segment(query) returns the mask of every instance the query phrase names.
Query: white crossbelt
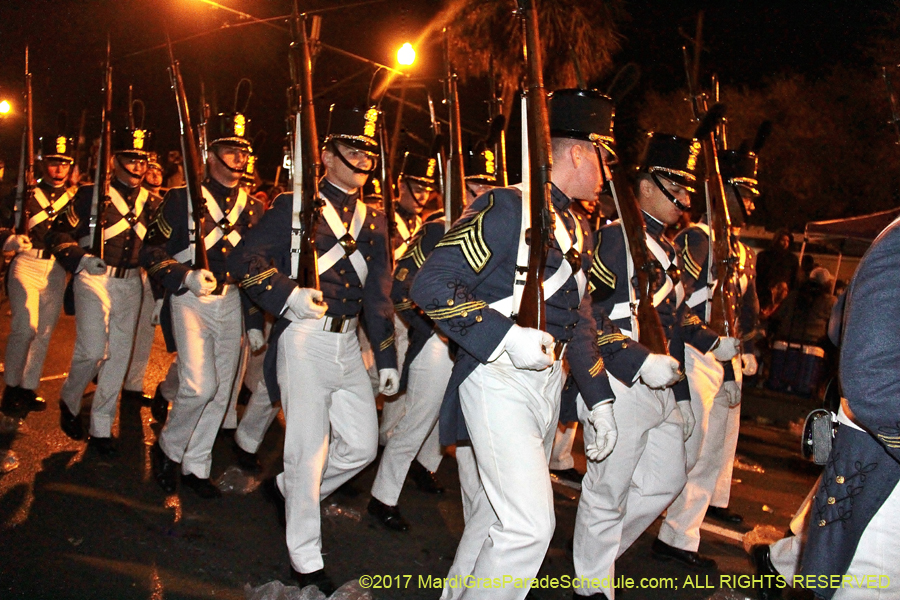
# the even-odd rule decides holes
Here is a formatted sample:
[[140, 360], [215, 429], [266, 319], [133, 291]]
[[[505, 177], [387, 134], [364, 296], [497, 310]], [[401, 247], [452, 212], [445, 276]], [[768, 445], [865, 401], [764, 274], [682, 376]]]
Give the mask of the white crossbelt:
[[[208, 250], [225, 237], [234, 247], [241, 241], [241, 234], [233, 228], [226, 237], [220, 223], [224, 218], [233, 227], [247, 205], [248, 197], [244, 190], [240, 189], [235, 203], [226, 218], [218, 203], [205, 186], [201, 186], [201, 192], [203, 196], [207, 213], [216, 225], [204, 238], [204, 246]], [[190, 209], [188, 215], [189, 246], [172, 257], [182, 263], [195, 260], [195, 226]]]
[[394, 218], [398, 232], [402, 240], [402, 242], [394, 252], [394, 261], [398, 260], [404, 255], [408, 248], [409, 242], [416, 233], [421, 225], [421, 219], [416, 218], [416, 227], [411, 231], [402, 217], [398, 214], [394, 212]]
[[318, 258], [318, 274], [323, 274], [331, 268], [342, 258], [347, 255], [361, 282], [364, 286], [368, 273], [368, 269], [365, 258], [357, 247], [349, 256], [340, 241], [348, 233], [355, 241], [358, 237], [365, 220], [366, 206], [362, 201], [357, 200], [349, 230], [345, 227], [332, 203], [325, 196], [320, 194], [320, 198], [324, 201], [322, 215], [338, 241], [328, 252]]
[[[672, 262], [665, 251], [660, 245], [650, 234], [645, 232], [645, 237], [648, 249], [661, 265], [666, 275], [666, 282], [654, 293], [653, 300], [653, 306], [659, 306], [674, 288], [676, 295], [676, 305], [680, 305], [684, 298], [684, 290], [682, 282], [674, 283], [671, 278], [668, 271], [672, 264]], [[615, 304], [609, 315], [610, 320], [616, 320], [632, 316], [632, 308], [630, 302], [625, 301]], [[630, 264], [631, 259], [630, 255], [626, 257]]]
[[[121, 219], [114, 224], [104, 229], [104, 242], [120, 234], [129, 228], [133, 229], [140, 239], [143, 239], [146, 233], [146, 228], [144, 224], [136, 220], [134, 224], [129, 223], [125, 216], [132, 212], [126, 201], [116, 189], [111, 187], [109, 191], [110, 200], [122, 217]], [[149, 193], [147, 189], [141, 188], [135, 201], [135, 205], [133, 213], [136, 218], [140, 217], [149, 198]]]
[[46, 208], [51, 207], [52, 212], [55, 214], [62, 210], [71, 199], [73, 195], [72, 191], [66, 190], [52, 205], [42, 189], [36, 187], [33, 191], [35, 200], [38, 202], [42, 210], [28, 219], [27, 226], [28, 230], [48, 219], [50, 215]]

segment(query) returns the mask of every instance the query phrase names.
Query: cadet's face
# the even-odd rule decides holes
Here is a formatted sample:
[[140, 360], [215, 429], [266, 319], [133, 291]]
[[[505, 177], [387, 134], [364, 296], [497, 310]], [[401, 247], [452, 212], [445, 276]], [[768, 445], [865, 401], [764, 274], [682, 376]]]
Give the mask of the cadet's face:
[[115, 170], [116, 176], [120, 181], [133, 188], [139, 185], [147, 169], [147, 159], [126, 155], [117, 155], [115, 161]]
[[145, 180], [146, 184], [152, 187], [158, 187], [162, 185], [163, 179], [163, 175], [161, 169], [155, 168], [149, 168], [145, 174]]
[[[640, 202], [641, 206], [646, 212], [666, 225], [674, 225], [681, 217], [684, 212], [674, 205], [652, 181], [643, 180], [641, 184], [641, 195]], [[662, 184], [675, 198], [685, 206], [690, 207], [690, 196], [687, 188], [659, 176]]]
[[572, 147], [574, 153], [573, 160], [575, 175], [570, 197], [581, 200], [595, 201], [598, 197], [604, 181], [608, 176], [609, 170], [607, 166], [609, 155], [605, 149], [601, 148], [600, 153], [602, 157], [602, 162], [592, 144], [586, 142]]
[[419, 183], [411, 181], [404, 181], [400, 187], [400, 192], [399, 205], [406, 211], [410, 213], [421, 214], [429, 197], [429, 190], [423, 185]]
[[249, 159], [249, 152], [248, 148], [218, 144], [211, 148], [208, 164], [210, 176], [226, 187], [233, 188], [238, 184]]
[[[356, 172], [350, 168], [333, 153], [326, 149], [322, 154], [322, 160], [326, 167], [326, 178], [339, 187], [348, 191], [353, 191], [363, 186], [370, 174]], [[336, 143], [337, 149], [350, 164], [359, 169], [366, 170], [371, 169], [374, 165], [374, 159], [371, 155], [340, 143]]]
[[43, 166], [46, 177], [57, 183], [65, 180], [69, 173], [70, 169], [70, 162], [57, 159], [49, 159], [43, 162]]

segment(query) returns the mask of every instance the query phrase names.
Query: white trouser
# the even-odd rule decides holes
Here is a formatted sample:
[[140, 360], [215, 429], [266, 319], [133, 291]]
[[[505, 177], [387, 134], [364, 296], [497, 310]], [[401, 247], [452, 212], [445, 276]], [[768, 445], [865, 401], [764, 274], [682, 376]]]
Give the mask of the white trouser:
[[[393, 398], [385, 398], [382, 409], [379, 433], [379, 445], [386, 446], [396, 426], [403, 417], [407, 409], [406, 394], [402, 394]], [[394, 314], [395, 342], [398, 355], [398, 364], [402, 370], [405, 363], [405, 358], [409, 345], [407, 325], [400, 317]], [[437, 442], [437, 459], [433, 453], [429, 456], [419, 456], [420, 462], [423, 460], [440, 463], [440, 446]], [[371, 376], [374, 369], [374, 357], [369, 349], [372, 365], [367, 364]], [[434, 448], [434, 442], [428, 446], [423, 446], [423, 452], [428, 447]], [[379, 382], [375, 371], [375, 383]], [[364, 348], [364, 360], [366, 357], [366, 353]], [[375, 392], [377, 396], [378, 391], [376, 386]], [[361, 341], [369, 342], [361, 338]], [[434, 471], [437, 466], [430, 470]]]
[[159, 383], [159, 390], [163, 398], [170, 402], [174, 400], [177, 395], [179, 386], [178, 367], [177, 354], [176, 354], [167, 371], [165, 378]]
[[[233, 389], [232, 396], [224, 421], [223, 428], [230, 429], [241, 428], [238, 424], [236, 410], [237, 402], [243, 385], [255, 395], [259, 384], [265, 389], [264, 376], [264, 362], [268, 347], [266, 344], [255, 353], [250, 351], [249, 338], [246, 338], [243, 349], [242, 363]], [[270, 416], [263, 417], [263, 422], [248, 423], [245, 429], [245, 435], [252, 435], [254, 440], [258, 434], [259, 440], [254, 444], [248, 444], [255, 448], [254, 450], [244, 449], [255, 454], [269, 426], [277, 414], [277, 408]], [[271, 330], [271, 320], [266, 319], [263, 334], [267, 340]], [[265, 402], [269, 404], [267, 389], [261, 390], [265, 397]], [[245, 408], [241, 422], [248, 417], [248, 408]], [[259, 427], [263, 427], [262, 432], [258, 431]]]
[[791, 520], [790, 529], [793, 535], [787, 536], [770, 545], [770, 560], [774, 568], [784, 577], [788, 584], [792, 585], [794, 575], [799, 572], [803, 546], [805, 542], [813, 500], [820, 484], [821, 476], [820, 476]]
[[[259, 374], [254, 386], [247, 385], [249, 389], [253, 390], [236, 430], [235, 435], [235, 441], [243, 450], [256, 454], [269, 428], [277, 416], [280, 407], [272, 404], [263, 375]], [[248, 385], [252, 380], [248, 378]], [[250, 374], [250, 369], [248, 369], [248, 377]]]
[[[461, 404], [476, 460], [479, 476], [479, 490], [468, 492], [472, 507], [451, 572], [458, 571], [461, 576], [470, 575], [477, 579], [509, 576], [515, 579], [531, 579], [537, 575], [555, 528], [555, 516], [548, 464], [558, 417], [562, 382], [560, 361], [544, 371], [516, 370], [505, 353], [496, 361], [478, 366], [459, 387]], [[528, 587], [494, 589], [454, 587], [443, 590], [446, 598], [521, 600], [528, 594]], [[477, 555], [460, 556], [462, 548], [473, 550]], [[472, 564], [470, 573], [463, 573], [459, 565]]]
[[402, 401], [407, 404], [403, 418], [393, 429], [383, 453], [371, 492], [373, 497], [390, 506], [396, 506], [412, 460], [419, 454], [419, 463], [424, 458], [429, 459], [434, 453], [433, 446], [426, 449], [426, 445], [437, 443], [438, 461], [423, 465], [432, 472], [438, 468], [440, 462], [439, 429], [437, 423], [443, 398], [453, 366], [447, 342], [438, 335], [434, 333], [410, 365], [407, 392]]
[[39, 385], [51, 337], [60, 316], [66, 282], [66, 273], [54, 258], [41, 259], [26, 253], [19, 253], [11, 262], [8, 275], [8, 291], [11, 313], [10, 331], [7, 338], [4, 378], [7, 386], [19, 386], [35, 391]]
[[872, 575], [878, 576], [873, 585], [881, 585], [881, 588], [849, 587], [842, 587], [833, 595], [833, 600], [897, 600], [900, 583], [900, 545], [897, 541], [900, 537], [900, 485], [896, 485], [891, 493], [867, 525], [860, 539], [851, 562], [845, 575], [854, 577], [856, 581], [864, 581]]
[[[638, 381], [629, 388], [613, 377], [609, 377], [616, 399], [614, 410], [618, 433], [618, 439], [612, 453], [602, 462], [588, 461], [576, 518], [573, 553], [575, 572], [578, 578], [595, 578], [603, 583], [599, 588], [581, 588], [584, 595], [602, 592], [611, 600], [615, 597], [611, 584], [615, 576], [615, 562], [663, 511], [681, 490], [686, 480], [684, 458], [683, 422], [671, 390], [653, 390]], [[585, 424], [583, 431], [585, 445], [595, 442], [595, 430], [587, 420], [589, 413], [579, 394], [578, 405], [579, 416]]]
[[572, 454], [573, 445], [576, 438], [578, 423], [575, 422], [571, 423], [558, 423], [556, 431], [549, 466], [551, 470], [565, 470], [574, 468], [574, 458]]
[[76, 340], [69, 374], [59, 394], [73, 414], [79, 414], [84, 391], [96, 375], [97, 384], [92, 403], [89, 435], [96, 437], [110, 437], [117, 410], [117, 401], [129, 363], [142, 291], [140, 272], [134, 271], [139, 275], [121, 279], [104, 275], [91, 275], [83, 271], [75, 275], [74, 290], [76, 313]]
[[669, 507], [658, 536], [660, 540], [669, 545], [686, 551], [698, 551], [700, 539], [700, 526], [704, 519], [716, 482], [723, 467], [722, 449], [725, 442], [726, 424], [730, 410], [727, 398], [722, 388], [724, 369], [711, 353], [702, 354], [690, 345], [686, 347], [685, 367], [690, 386], [691, 406], [696, 422], [692, 435], [685, 444], [687, 472], [687, 482], [681, 492]]
[[320, 502], [373, 461], [377, 453], [377, 413], [371, 385], [362, 360], [356, 331], [337, 333], [323, 331], [323, 320], [310, 319], [290, 324], [278, 339], [277, 372], [286, 424], [284, 452], [284, 472], [278, 475], [277, 483], [286, 500], [286, 539], [292, 565], [298, 572], [307, 573], [322, 569]]
[[[740, 427], [740, 421], [741, 403], [736, 406], [728, 409], [724, 426], [725, 430], [723, 447], [720, 451], [721, 468], [710, 501], [710, 506], [725, 508], [729, 506], [734, 462]], [[733, 360], [737, 384], [742, 387], [742, 377], [740, 355]]]
[[143, 292], [137, 324], [132, 354], [130, 363], [123, 387], [126, 390], [144, 393], [144, 378], [152, 349], [156, 328], [151, 323], [152, 316], [155, 306], [155, 300], [151, 289], [149, 277], [143, 272]]
[[211, 452], [230, 397], [240, 353], [242, 334], [242, 316], [240, 295], [237, 286], [229, 286], [225, 294], [220, 296], [209, 295], [199, 298], [190, 292], [171, 298], [173, 329], [178, 354], [176, 359], [179, 386], [165, 425], [159, 437], [160, 446], [169, 458], [182, 463], [182, 473], [209, 479], [212, 458]]
[[[456, 445], [456, 458], [458, 466], [463, 513], [465, 529], [469, 531], [469, 535], [463, 535], [460, 540], [447, 579], [459, 581], [472, 573], [477, 558], [484, 543], [484, 535], [496, 521], [496, 516], [491, 508], [482, 486], [472, 445]], [[444, 600], [461, 595], [461, 589], [457, 588], [445, 587], [440, 598]]]
[[227, 406], [222, 425], [223, 429], [235, 430], [238, 426], [237, 413], [237, 404], [239, 395], [249, 367], [250, 356], [249, 339], [245, 336], [242, 342], [239, 355], [238, 365]]

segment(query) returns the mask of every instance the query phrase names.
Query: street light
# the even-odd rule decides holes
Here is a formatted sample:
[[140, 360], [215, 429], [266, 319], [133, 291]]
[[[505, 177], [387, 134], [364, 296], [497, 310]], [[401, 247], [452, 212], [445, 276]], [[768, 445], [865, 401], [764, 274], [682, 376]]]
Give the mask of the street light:
[[416, 58], [416, 53], [410, 42], [405, 42], [400, 48], [397, 53], [397, 63], [404, 66], [409, 66], [413, 64]]
[[5, 115], [9, 114], [11, 110], [11, 106], [9, 102], [5, 100], [1, 101], [0, 102], [0, 115]]

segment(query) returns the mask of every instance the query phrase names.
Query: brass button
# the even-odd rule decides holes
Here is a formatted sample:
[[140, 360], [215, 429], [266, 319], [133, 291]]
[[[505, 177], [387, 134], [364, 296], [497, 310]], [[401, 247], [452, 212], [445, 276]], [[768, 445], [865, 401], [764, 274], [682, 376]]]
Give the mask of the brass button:
[[481, 323], [483, 319], [481, 315], [477, 315], [479, 316], [476, 316], [475, 321]]
[[349, 288], [350, 286], [350, 284], [349, 283], [345, 283], [345, 288]]
[[834, 497], [830, 497], [827, 499], [827, 503], [830, 505], [831, 505], [835, 504], [836, 500]]
[[844, 477], [839, 475], [839, 476], [836, 477], [836, 483], [841, 484], [842, 484], [845, 482], [845, 478]]
[[339, 269], [339, 274], [342, 275], [343, 275], [347, 272], [346, 271], [345, 269], [341, 269], [340, 271]]
[[623, 342], [622, 344], [622, 348], [625, 349], [626, 349], [628, 345], [627, 346], [627, 342]]
[[266, 288], [267, 291], [272, 289], [272, 286], [271, 285], [267, 285]]
[[447, 301], [447, 305], [449, 306], [453, 306], [454, 304], [454, 300], [452, 299], [448, 299]]
[[461, 313], [461, 317], [465, 318], [466, 316], [467, 318], [468, 312], [466, 311], [464, 311]]
[[343, 211], [345, 212], [349, 212], [349, 211], [348, 207], [343, 207]]
[[223, 253], [227, 251], [227, 249], [223, 247], [221, 250]]
[[825, 520], [823, 519], [818, 522], [818, 526], [821, 527], [825, 526], [827, 524]]
[[375, 229], [375, 225], [373, 224], [371, 224], [370, 227], [371, 230], [374, 230]]
[[345, 298], [343, 298], [341, 299], [342, 303], [346, 303], [347, 301], [347, 299]]

